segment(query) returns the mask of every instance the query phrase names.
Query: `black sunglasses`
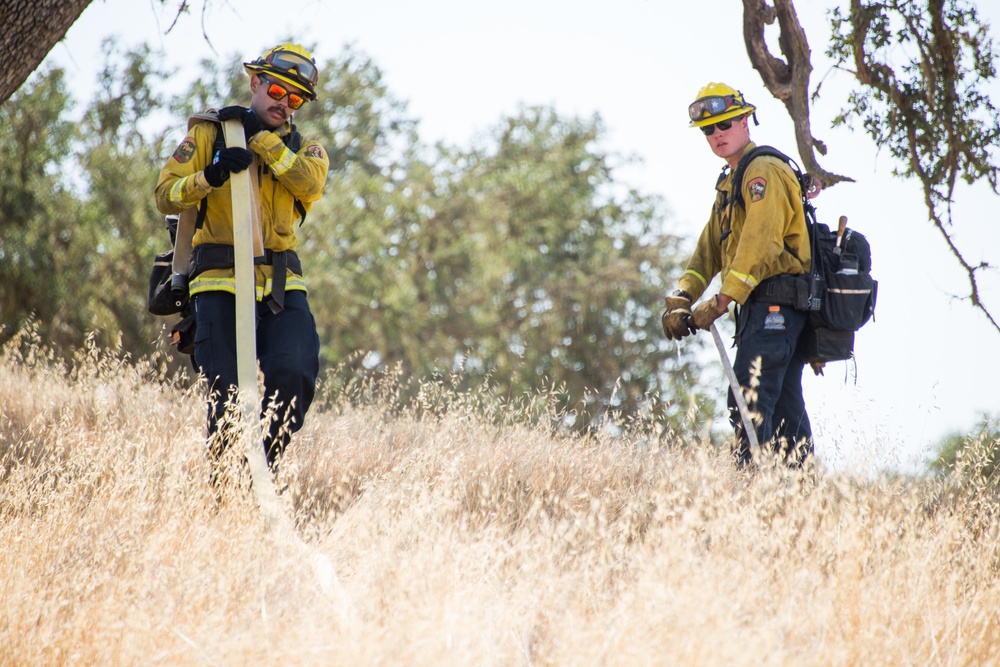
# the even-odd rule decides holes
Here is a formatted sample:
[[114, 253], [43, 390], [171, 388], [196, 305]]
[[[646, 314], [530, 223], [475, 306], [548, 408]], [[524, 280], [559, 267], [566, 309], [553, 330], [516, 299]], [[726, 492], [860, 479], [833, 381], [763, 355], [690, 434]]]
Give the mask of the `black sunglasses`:
[[733, 119], [729, 119], [718, 122], [712, 125], [704, 126], [700, 128], [706, 136], [711, 136], [717, 127], [720, 131], [727, 131], [733, 126]]

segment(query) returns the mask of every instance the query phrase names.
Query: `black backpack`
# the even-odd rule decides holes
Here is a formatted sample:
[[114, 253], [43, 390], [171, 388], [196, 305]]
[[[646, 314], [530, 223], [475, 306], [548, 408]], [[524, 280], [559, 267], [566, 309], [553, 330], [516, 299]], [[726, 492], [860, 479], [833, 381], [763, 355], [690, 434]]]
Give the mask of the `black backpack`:
[[846, 228], [846, 218], [841, 217], [841, 224], [836, 232], [816, 220], [815, 208], [806, 195], [810, 186], [810, 176], [803, 173], [794, 160], [771, 146], [758, 146], [742, 157], [734, 172], [731, 195], [733, 202], [745, 208], [741, 186], [744, 172], [753, 159], [763, 156], [776, 157], [787, 163], [799, 181], [811, 246], [812, 262], [810, 273], [799, 278], [795, 308], [809, 312], [809, 321], [804, 340], [807, 363], [815, 363], [851, 359], [854, 355], [854, 333], [873, 317], [876, 304], [878, 283], [871, 275], [871, 249], [868, 241], [860, 232]]

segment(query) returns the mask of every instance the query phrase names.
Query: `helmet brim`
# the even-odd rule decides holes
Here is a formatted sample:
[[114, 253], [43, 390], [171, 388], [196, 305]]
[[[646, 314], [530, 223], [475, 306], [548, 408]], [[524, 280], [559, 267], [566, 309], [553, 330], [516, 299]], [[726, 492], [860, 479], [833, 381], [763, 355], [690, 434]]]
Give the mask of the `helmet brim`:
[[723, 113], [697, 120], [691, 120], [688, 127], [697, 127], [697, 128], [710, 126], [722, 121], [752, 115], [756, 109], [753, 105], [744, 105], [746, 106], [737, 107]]
[[279, 70], [270, 67], [244, 63], [244, 67], [247, 73], [252, 76], [262, 74], [266, 74], [298, 88], [302, 90], [307, 98], [312, 101], [317, 99], [315, 87], [294, 77], [291, 77]]

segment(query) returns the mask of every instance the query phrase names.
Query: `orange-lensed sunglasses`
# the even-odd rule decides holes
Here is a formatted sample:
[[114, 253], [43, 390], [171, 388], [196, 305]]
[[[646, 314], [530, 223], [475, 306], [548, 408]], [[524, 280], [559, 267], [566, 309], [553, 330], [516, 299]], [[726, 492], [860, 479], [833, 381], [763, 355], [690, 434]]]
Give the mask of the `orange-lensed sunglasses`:
[[289, 91], [281, 85], [263, 76], [260, 76], [261, 80], [268, 84], [267, 94], [272, 100], [279, 101], [288, 96], [288, 106], [293, 110], [297, 110], [305, 103], [306, 99], [300, 95]]

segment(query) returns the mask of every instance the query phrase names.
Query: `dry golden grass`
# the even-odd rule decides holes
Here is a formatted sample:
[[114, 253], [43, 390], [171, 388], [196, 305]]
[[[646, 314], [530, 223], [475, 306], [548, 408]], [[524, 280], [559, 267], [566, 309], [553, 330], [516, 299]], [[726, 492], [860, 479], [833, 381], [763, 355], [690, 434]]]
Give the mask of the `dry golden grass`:
[[480, 417], [487, 395], [458, 395], [430, 382], [417, 410], [391, 411], [392, 397], [355, 386], [315, 409], [294, 441], [279, 478], [283, 504], [304, 540], [332, 561], [351, 614], [345, 621], [301, 554], [270, 532], [251, 493], [235, 485], [218, 504], [208, 486], [200, 395], [169, 385], [152, 368], [88, 350], [66, 371], [30, 346], [27, 358], [10, 351], [0, 357], [0, 664], [35, 665], [988, 665], [1000, 663], [1000, 596], [996, 483], [960, 473], [949, 480], [870, 479], [825, 473], [794, 474], [767, 466], [751, 476], [734, 470], [725, 456], [684, 436], [651, 438], [648, 424], [617, 437], [583, 439], [557, 433], [549, 420], [528, 421], [528, 409], [509, 407], [494, 425]]

